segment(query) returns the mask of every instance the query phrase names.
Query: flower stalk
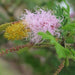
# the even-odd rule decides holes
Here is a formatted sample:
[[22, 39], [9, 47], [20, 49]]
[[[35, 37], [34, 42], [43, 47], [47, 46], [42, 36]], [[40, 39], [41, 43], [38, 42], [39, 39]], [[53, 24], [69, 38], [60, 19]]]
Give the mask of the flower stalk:
[[5, 50], [4, 52], [3, 49], [0, 53], [0, 56], [2, 56], [11, 52], [11, 53], [15, 51], [19, 51], [21, 49], [26, 47], [31, 48], [33, 45], [33, 43], [28, 43], [28, 44], [15, 47], [10, 48]]
[[57, 70], [54, 74], [54, 75], [58, 75], [60, 73], [64, 66], [65, 61], [64, 59], [60, 65], [59, 65]]

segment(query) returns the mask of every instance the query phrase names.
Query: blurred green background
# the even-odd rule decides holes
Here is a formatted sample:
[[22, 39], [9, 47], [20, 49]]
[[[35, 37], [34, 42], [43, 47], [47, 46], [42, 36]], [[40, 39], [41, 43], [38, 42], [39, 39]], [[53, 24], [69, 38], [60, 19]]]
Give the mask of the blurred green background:
[[[14, 52], [15, 53], [10, 53], [4, 56], [0, 57], [0, 75], [53, 75], [54, 73], [57, 69], [60, 64], [61, 60], [58, 59], [56, 55], [54, 55], [55, 53], [53, 48], [34, 48], [30, 49], [30, 50], [29, 52], [28, 48], [25, 48], [16, 53]], [[66, 6], [63, 4], [63, 0], [0, 0], [0, 24], [11, 22], [13, 22], [19, 20], [20, 16], [24, 13], [24, 9], [28, 9], [32, 11], [34, 11], [34, 9], [38, 7], [48, 9], [54, 10], [52, 9], [58, 4]], [[3, 37], [3, 33], [0, 33], [0, 50], [2, 50], [6, 48], [10, 48], [14, 46], [19, 45], [25, 44], [26, 41], [20, 40], [22, 41], [9, 41]], [[63, 69], [60, 73], [59, 75], [75, 75], [75, 62], [71, 60], [70, 61], [70, 66], [67, 68], [63, 68]], [[75, 10], [75, 6], [74, 8], [75, 2], [75, 0], [67, 0], [67, 1], [71, 8], [72, 9], [71, 12], [74, 12]]]

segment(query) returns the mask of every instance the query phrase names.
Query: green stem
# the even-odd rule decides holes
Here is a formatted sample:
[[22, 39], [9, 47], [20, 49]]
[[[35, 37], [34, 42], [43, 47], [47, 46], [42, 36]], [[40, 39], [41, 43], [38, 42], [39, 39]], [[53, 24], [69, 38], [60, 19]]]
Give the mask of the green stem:
[[65, 62], [65, 66], [68, 67], [69, 65], [69, 61], [68, 57], [66, 57]]

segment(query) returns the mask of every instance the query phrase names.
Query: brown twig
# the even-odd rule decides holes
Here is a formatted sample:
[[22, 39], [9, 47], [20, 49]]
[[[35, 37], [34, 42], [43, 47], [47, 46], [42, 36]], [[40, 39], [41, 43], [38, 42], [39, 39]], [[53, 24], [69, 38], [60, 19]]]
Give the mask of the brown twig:
[[66, 61], [61, 61], [63, 62], [59, 65], [57, 71], [52, 75], [58, 75], [60, 73], [64, 66], [64, 62]]
[[9, 53], [10, 52], [18, 51], [18, 50], [26, 47], [31, 48], [33, 45], [33, 43], [29, 43], [25, 45], [24, 45], [11, 48], [7, 49], [4, 51], [3, 50], [0, 52], [0, 56], [2, 56]]

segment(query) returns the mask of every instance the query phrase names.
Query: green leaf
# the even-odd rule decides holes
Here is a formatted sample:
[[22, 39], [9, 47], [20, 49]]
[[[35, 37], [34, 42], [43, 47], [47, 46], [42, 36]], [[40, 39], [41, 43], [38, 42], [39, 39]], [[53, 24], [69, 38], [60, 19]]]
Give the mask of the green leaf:
[[59, 58], [66, 58], [65, 50], [64, 49], [61, 45], [57, 44], [55, 47], [56, 49], [56, 53], [57, 53]]
[[51, 44], [56, 44], [55, 38], [47, 31], [47, 33], [39, 32], [38, 31], [38, 35], [41, 35], [43, 39], [49, 39]]
[[50, 37], [48, 36], [46, 36], [48, 35], [42, 32], [38, 32], [38, 35], [41, 35], [43, 39], [50, 39]]
[[37, 33], [42, 36], [43, 39], [49, 39], [50, 40], [50, 44], [53, 44], [54, 45], [56, 49], [56, 53], [58, 54], [59, 58], [66, 58], [69, 54], [70, 56], [70, 51], [66, 48], [65, 48], [59, 44], [51, 34], [47, 31], [47, 33], [41, 32]]
[[65, 42], [70, 43], [74, 43], [75, 41], [74, 42], [75, 32], [75, 23], [71, 23], [69, 24], [68, 24], [62, 27], [63, 33], [64, 39], [65, 37]]
[[74, 57], [75, 55], [75, 50], [71, 49], [71, 51], [73, 55]]

